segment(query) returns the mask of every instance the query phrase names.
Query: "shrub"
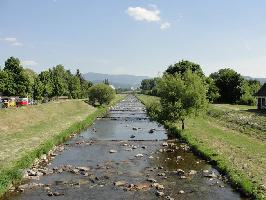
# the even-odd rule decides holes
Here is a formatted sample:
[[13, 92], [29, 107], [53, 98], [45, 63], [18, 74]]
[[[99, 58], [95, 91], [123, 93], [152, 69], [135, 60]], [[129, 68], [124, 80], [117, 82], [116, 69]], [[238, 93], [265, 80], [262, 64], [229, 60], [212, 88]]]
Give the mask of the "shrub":
[[114, 99], [115, 95], [115, 90], [113, 89], [108, 85], [101, 83], [95, 85], [90, 88], [88, 93], [89, 101], [92, 105], [96, 105], [97, 103], [101, 105], [106, 104], [108, 104]]

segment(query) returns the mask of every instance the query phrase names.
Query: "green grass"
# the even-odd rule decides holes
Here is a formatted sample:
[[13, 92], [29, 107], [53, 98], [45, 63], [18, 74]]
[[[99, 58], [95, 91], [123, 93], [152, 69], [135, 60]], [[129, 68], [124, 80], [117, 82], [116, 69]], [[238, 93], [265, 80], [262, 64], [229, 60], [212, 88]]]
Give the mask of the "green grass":
[[[165, 125], [172, 133], [176, 134], [190, 144], [195, 151], [207, 159], [211, 160], [213, 164], [219, 168], [221, 172], [228, 175], [233, 185], [244, 193], [252, 196], [257, 199], [265, 199], [266, 192], [262, 185], [266, 186], [266, 144], [264, 140], [251, 134], [247, 134], [237, 130], [232, 129], [216, 118], [208, 116], [188, 119], [186, 123], [186, 131], [180, 131], [180, 123], [166, 124]], [[138, 97], [144, 104], [149, 105], [153, 101], [158, 101], [160, 98], [142, 95], [138, 95]], [[222, 108], [227, 109], [234, 110], [234, 112], [244, 112], [245, 107], [239, 106], [239, 110], [226, 105]], [[262, 131], [257, 131], [257, 134], [266, 134]], [[244, 114], [250, 114], [246, 110]], [[235, 113], [236, 116], [241, 113]], [[238, 123], [237, 126], [241, 126]], [[212, 109], [211, 105], [210, 109]]]
[[[105, 115], [108, 108], [107, 106], [104, 107], [94, 108], [86, 104], [82, 101], [71, 101], [69, 102], [59, 103], [59, 107], [52, 105], [54, 103], [39, 105], [41, 106], [23, 108], [22, 110], [15, 110], [17, 109], [3, 111], [5, 115], [13, 116], [17, 112], [22, 116], [26, 116], [33, 115], [36, 111], [42, 119], [42, 121], [34, 120], [30, 123], [23, 122], [21, 130], [18, 132], [10, 128], [10, 132], [7, 136], [3, 135], [0, 142], [4, 144], [9, 143], [11, 147], [6, 146], [5, 151], [10, 154], [12, 159], [8, 159], [8, 162], [2, 161], [0, 171], [0, 197], [4, 194], [10, 186], [11, 183], [15, 183], [20, 181], [22, 177], [21, 170], [30, 167], [34, 160], [47, 152], [55, 146], [67, 140], [71, 134], [79, 132], [92, 124], [97, 117]], [[112, 105], [124, 98], [124, 95], [117, 95], [110, 105]], [[49, 133], [44, 138], [42, 134], [47, 131], [49, 127]], [[79, 110], [74, 106], [77, 102], [83, 105], [78, 105]], [[58, 121], [51, 122], [51, 118], [55, 119], [59, 118]], [[14, 152], [16, 152], [17, 156], [13, 156]], [[59, 110], [61, 105], [63, 111]], [[39, 109], [42, 111], [37, 111], [34, 109]], [[59, 109], [50, 109], [55, 107]], [[12, 112], [16, 112], [12, 115], [10, 113]], [[27, 130], [31, 133], [28, 133], [24, 130]], [[13, 139], [12, 142], [8, 140]], [[17, 145], [12, 144], [13, 142]]]

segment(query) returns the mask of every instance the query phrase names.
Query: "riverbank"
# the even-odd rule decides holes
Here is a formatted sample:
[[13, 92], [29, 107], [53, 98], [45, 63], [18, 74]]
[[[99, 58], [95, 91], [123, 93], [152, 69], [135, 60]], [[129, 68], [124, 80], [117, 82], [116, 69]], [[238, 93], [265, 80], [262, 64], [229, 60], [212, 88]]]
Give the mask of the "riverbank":
[[[30, 107], [16, 108], [0, 110], [2, 119], [0, 123], [1, 130], [0, 153], [0, 196], [5, 192], [12, 182], [15, 182], [21, 180], [21, 170], [30, 166], [36, 158], [47, 152], [55, 146], [63, 142], [72, 134], [80, 131], [90, 125], [97, 117], [105, 114], [108, 108], [109, 107], [103, 107], [95, 108], [80, 100], [72, 100], [74, 101], [58, 102], [53, 102]], [[126, 95], [116, 95], [116, 98], [112, 101], [112, 105], [123, 99]]]
[[[220, 171], [228, 175], [233, 185], [245, 194], [249, 194], [258, 199], [265, 199], [266, 187], [266, 145], [264, 141], [258, 137], [259, 132], [257, 129], [255, 138], [253, 133], [250, 135], [240, 131], [231, 129], [225, 126], [223, 122], [216, 118], [208, 116], [205, 116], [194, 119], [188, 119], [186, 123], [186, 130], [182, 132], [180, 130], [180, 123], [168, 124], [166, 127], [190, 144], [193, 149], [204, 157], [212, 161], [212, 163], [220, 169]], [[152, 97], [143, 95], [137, 95], [140, 100], [148, 107], [150, 103], [160, 100], [156, 97]], [[262, 135], [266, 133], [261, 132]]]

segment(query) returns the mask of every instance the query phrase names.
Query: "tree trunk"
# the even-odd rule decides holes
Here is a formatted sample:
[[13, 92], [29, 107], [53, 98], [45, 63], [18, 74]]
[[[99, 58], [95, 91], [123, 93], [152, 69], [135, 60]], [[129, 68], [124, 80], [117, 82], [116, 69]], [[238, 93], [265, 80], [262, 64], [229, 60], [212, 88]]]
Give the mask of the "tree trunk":
[[184, 119], [180, 120], [182, 121], [182, 130], [186, 129], [185, 128]]

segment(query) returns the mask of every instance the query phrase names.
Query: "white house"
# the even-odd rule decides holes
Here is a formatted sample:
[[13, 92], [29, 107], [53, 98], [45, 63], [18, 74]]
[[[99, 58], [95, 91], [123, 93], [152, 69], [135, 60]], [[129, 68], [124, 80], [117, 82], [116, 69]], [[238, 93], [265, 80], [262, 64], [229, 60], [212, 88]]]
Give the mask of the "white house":
[[265, 109], [266, 111], [266, 83], [265, 83], [256, 94], [257, 102], [257, 108], [261, 110], [261, 109]]

